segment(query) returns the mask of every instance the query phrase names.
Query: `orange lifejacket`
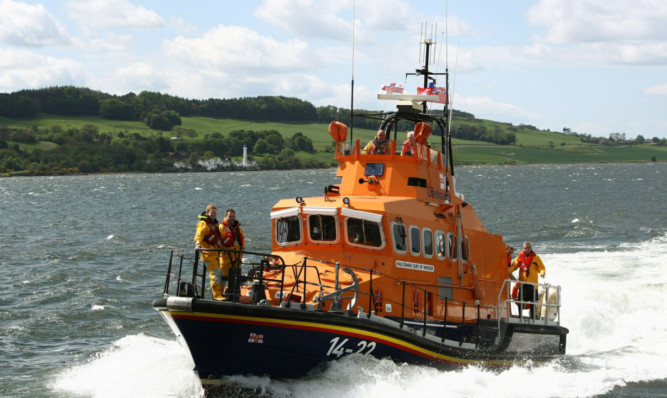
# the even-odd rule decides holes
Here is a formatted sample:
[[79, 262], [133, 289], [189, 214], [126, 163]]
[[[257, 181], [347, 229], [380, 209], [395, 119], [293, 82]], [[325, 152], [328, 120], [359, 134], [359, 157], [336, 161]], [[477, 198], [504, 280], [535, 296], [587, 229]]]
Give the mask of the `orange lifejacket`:
[[227, 233], [221, 237], [222, 243], [223, 246], [228, 247], [232, 246], [236, 243], [242, 247], [244, 247], [243, 236], [240, 231], [240, 223], [236, 219], [234, 226], [230, 225], [226, 219], [223, 218], [222, 225]]
[[530, 255], [526, 256], [524, 251], [521, 251], [518, 256], [517, 260], [520, 271], [521, 272], [525, 272], [526, 276], [526, 278], [529, 274], [529, 268], [533, 261], [533, 259], [536, 255], [537, 254], [533, 251]]

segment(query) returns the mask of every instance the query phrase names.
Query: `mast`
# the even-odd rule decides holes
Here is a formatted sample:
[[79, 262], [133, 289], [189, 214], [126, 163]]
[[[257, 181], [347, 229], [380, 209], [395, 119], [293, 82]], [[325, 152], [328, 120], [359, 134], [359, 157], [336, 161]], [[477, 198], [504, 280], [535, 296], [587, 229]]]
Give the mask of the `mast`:
[[356, 5], [356, 1], [354, 1], [353, 4], [352, 42], [352, 59], [351, 82], [351, 94], [350, 117], [350, 145], [353, 141], [353, 134], [354, 124], [353, 120], [354, 116], [354, 67], [355, 45], [355, 35]]

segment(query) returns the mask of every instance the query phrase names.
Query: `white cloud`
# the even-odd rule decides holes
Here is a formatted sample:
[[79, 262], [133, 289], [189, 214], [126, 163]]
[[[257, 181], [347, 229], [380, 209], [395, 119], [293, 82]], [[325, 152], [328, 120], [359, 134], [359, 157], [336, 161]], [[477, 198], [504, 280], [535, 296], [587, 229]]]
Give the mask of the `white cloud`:
[[169, 19], [169, 23], [173, 28], [182, 33], [187, 33], [198, 32], [199, 30], [197, 26], [193, 24], [187, 22], [181, 17], [172, 17]]
[[115, 74], [113, 84], [112, 93], [122, 94], [136, 90], [137, 87], [141, 87], [142, 90], [155, 91], [163, 91], [169, 86], [163, 72], [157, 69], [154, 65], [144, 62], [136, 62], [128, 66], [118, 69]]
[[664, 97], [667, 98], [667, 84], [661, 84], [663, 85], [658, 85], [644, 88], [643, 91], [644, 94], [650, 96]]
[[549, 59], [559, 62], [574, 64], [590, 63], [595, 64], [618, 64], [663, 65], [667, 63], [667, 2], [660, 0], [636, 0], [631, 2], [623, 0], [580, 0], [574, 1], [542, 0], [528, 11], [527, 16], [530, 24], [547, 29], [545, 35], [535, 37], [536, 48], [540, 49], [542, 54], [547, 54]]
[[162, 17], [155, 12], [140, 6], [135, 5], [126, 0], [82, 0], [78, 1], [70, 1], [66, 6], [72, 19], [87, 30], [126, 28], [147, 29], [165, 26], [166, 24]]
[[483, 96], [470, 96], [466, 97], [455, 94], [455, 98], [452, 101], [452, 106], [456, 109], [463, 109], [471, 113], [480, 118], [502, 121], [517, 120], [531, 123], [543, 119], [540, 115], [534, 112], [524, 109], [519, 106], [503, 102], [496, 101], [489, 97]]
[[266, 22], [279, 27], [298, 36], [307, 37], [316, 37], [334, 40], [350, 40], [351, 25], [350, 20], [341, 18], [336, 15], [342, 10], [349, 9], [349, 3], [344, 1], [336, 2], [323, 2], [315, 0], [267, 0], [255, 10], [254, 16]]
[[641, 41], [667, 40], [667, 25], [664, 21], [667, 17], [667, 3], [662, 0], [635, 0], [631, 1], [621, 0], [579, 0], [573, 1], [551, 0], [542, 0], [528, 11], [528, 19], [532, 24], [546, 27], [547, 31], [546, 40], [551, 43]]
[[64, 85], [86, 86], [86, 70], [80, 63], [68, 58], [62, 59], [41, 55], [30, 51], [13, 49], [0, 49], [0, 92], [5, 92]]
[[204, 73], [216, 72], [224, 75], [233, 80], [226, 83], [243, 83], [243, 80], [272, 80], [276, 74], [303, 72], [315, 64], [314, 59], [317, 55], [309, 52], [306, 43], [298, 40], [291, 40], [283, 42], [259, 34], [246, 28], [230, 26], [218, 26], [207, 32], [200, 38], [186, 38], [182, 36], [164, 42], [163, 47], [166, 55], [192, 70]]
[[0, 15], [2, 15], [2, 20], [0, 23], [0, 43], [16, 46], [41, 47], [63, 45], [68, 45], [71, 41], [67, 34], [64, 27], [54, 19], [52, 15], [41, 4], [31, 5], [10, 0], [2, 0], [0, 3]]

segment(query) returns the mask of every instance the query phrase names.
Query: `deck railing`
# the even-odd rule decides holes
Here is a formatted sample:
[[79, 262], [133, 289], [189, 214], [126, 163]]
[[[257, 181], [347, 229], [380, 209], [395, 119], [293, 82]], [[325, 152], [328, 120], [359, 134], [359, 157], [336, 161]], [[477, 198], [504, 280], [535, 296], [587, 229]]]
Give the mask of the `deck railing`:
[[[478, 300], [473, 304], [439, 295], [439, 287], [452, 288], [452, 293], [458, 289], [471, 290], [460, 286], [440, 284], [426, 284], [401, 280], [373, 269], [349, 266], [313, 258], [305, 257], [298, 263], [289, 265], [279, 255], [244, 251], [245, 263], [233, 264], [228, 281], [227, 299], [231, 301], [257, 304], [265, 300], [264, 287], [270, 284], [279, 287], [279, 305], [287, 308], [297, 304], [301, 309], [322, 310], [330, 302], [328, 311], [342, 312], [342, 301], [349, 301], [346, 310], [354, 312], [356, 304], [363, 303], [363, 297], [368, 297], [366, 318], [375, 317], [394, 320], [400, 329], [408, 329], [425, 337], [430, 336], [440, 338], [441, 342], [450, 341], [458, 342], [459, 346], [469, 342], [479, 348], [481, 311], [497, 313], [498, 323], [493, 333], [500, 338], [500, 321], [542, 323], [546, 325], [560, 325], [560, 287], [547, 284], [532, 284], [537, 288], [543, 289], [547, 297], [556, 294], [555, 302], [524, 301], [511, 298], [511, 280], [504, 281], [500, 290], [497, 306], [481, 306]], [[170, 295], [170, 287], [175, 283], [176, 295], [204, 299], [206, 290], [206, 268], [200, 265], [199, 256], [202, 251], [231, 251], [224, 249], [196, 249], [194, 261], [183, 255], [172, 252], [164, 288], [165, 297]], [[374, 286], [379, 277], [403, 288], [400, 301], [380, 296]], [[546, 316], [541, 319], [531, 319], [521, 311], [513, 312], [513, 308], [528, 304], [535, 305], [538, 313], [544, 308]], [[317, 264], [333, 265], [335, 269], [334, 286], [324, 283]], [[377, 316], [384, 311], [382, 305], [400, 306], [400, 316]], [[420, 298], [417, 306], [406, 297], [406, 287], [418, 292]], [[351, 285], [343, 288], [340, 281], [341, 272], [347, 273], [354, 281]], [[368, 290], [360, 290], [357, 274], [367, 275]], [[252, 297], [240, 297], [240, 288], [243, 284], [252, 288]], [[309, 304], [306, 293], [314, 289], [320, 291]], [[295, 282], [290, 286], [285, 286], [285, 275], [290, 272]], [[270, 271], [280, 271], [280, 278], [266, 277]], [[460, 311], [460, 318], [454, 319], [451, 314], [455, 310]], [[183, 265], [188, 263], [192, 266], [191, 276]], [[324, 290], [332, 292], [325, 295]], [[406, 315], [411, 310], [412, 316]], [[360, 305], [359, 314], [363, 311]]]
[[[509, 322], [522, 323], [540, 323], [546, 325], [560, 325], [561, 287], [545, 283], [530, 283], [507, 279], [503, 283], [498, 295], [499, 321], [503, 318]], [[534, 300], [524, 300], [522, 291], [527, 286], [531, 286], [534, 290]], [[529, 311], [529, 316], [524, 313]]]

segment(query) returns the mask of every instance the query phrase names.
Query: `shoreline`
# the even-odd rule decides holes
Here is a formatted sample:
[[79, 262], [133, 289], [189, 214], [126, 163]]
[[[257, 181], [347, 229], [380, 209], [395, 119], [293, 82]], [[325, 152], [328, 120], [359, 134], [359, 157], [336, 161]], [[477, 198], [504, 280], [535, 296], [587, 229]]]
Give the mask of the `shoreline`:
[[[18, 172], [11, 174], [0, 173], [0, 178], [23, 177], [53, 177], [76, 176], [102, 175], [141, 174], [185, 174], [208, 173], [248, 172], [272, 172], [302, 170], [336, 170], [337, 168], [332, 167], [330, 168], [320, 168], [278, 169], [224, 170], [172, 171], [157, 171], [153, 172], [137, 171], [113, 172], [85, 173], [51, 173], [47, 172], [30, 174]], [[615, 164], [665, 164], [667, 161], [629, 161], [603, 162], [596, 162], [546, 163], [483, 163], [455, 164], [453, 168], [464, 167], [508, 166], [512, 167], [531, 166], [540, 165], [538, 166], [557, 165], [592, 165]]]

